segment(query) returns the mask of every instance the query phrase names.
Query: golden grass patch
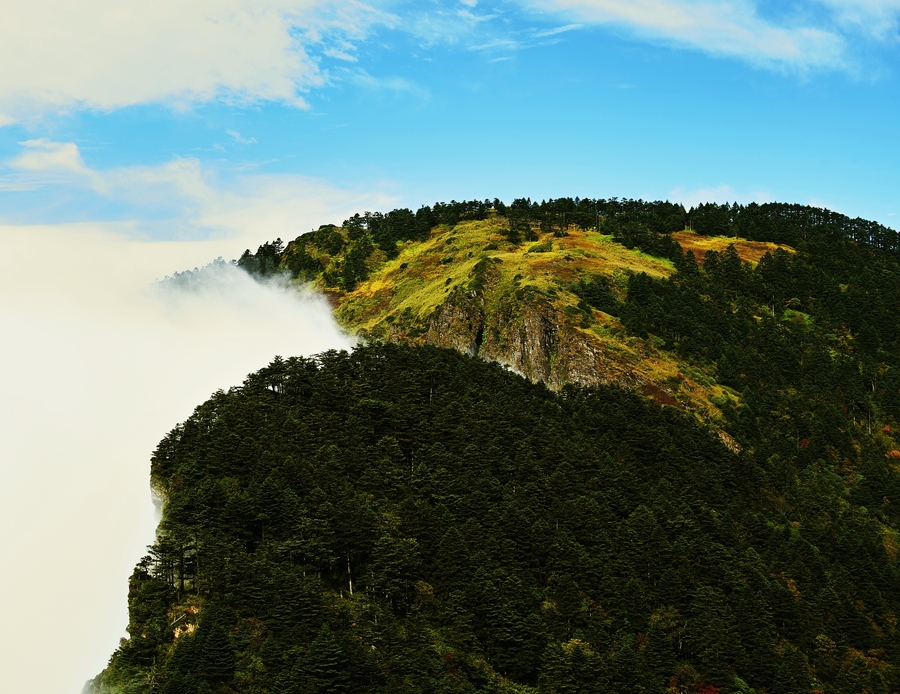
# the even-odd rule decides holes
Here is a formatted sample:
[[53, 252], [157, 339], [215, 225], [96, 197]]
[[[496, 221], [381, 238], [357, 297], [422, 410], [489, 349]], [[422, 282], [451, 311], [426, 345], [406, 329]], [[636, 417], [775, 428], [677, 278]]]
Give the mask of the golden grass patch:
[[671, 235], [684, 251], [692, 251], [699, 263], [702, 261], [708, 251], [721, 252], [727, 250], [729, 245], [733, 245], [742, 261], [756, 263], [767, 253], [773, 253], [779, 248], [792, 253], [795, 250], [788, 246], [767, 242], [751, 241], [746, 239], [735, 237], [718, 236], [712, 237], [702, 236], [690, 230], [685, 230]]

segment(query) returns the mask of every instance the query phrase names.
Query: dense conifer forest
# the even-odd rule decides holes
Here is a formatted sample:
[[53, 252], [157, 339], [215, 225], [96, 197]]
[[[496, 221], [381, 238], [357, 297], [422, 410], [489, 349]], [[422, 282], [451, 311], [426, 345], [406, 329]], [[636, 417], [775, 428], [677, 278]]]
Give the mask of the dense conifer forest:
[[[91, 687], [100, 692], [540, 692], [715, 692], [885, 694], [900, 689], [900, 570], [900, 452], [894, 438], [900, 422], [900, 247], [896, 231], [815, 208], [786, 205], [707, 205], [688, 211], [677, 205], [636, 201], [563, 199], [537, 203], [469, 202], [354, 216], [338, 228], [326, 226], [285, 245], [279, 240], [246, 254], [236, 263], [258, 277], [283, 272], [300, 279], [325, 272], [334, 287], [346, 290], [364, 279], [375, 249], [386, 255], [437, 226], [499, 214], [511, 245], [589, 227], [675, 265], [668, 278], [632, 273], [623, 292], [601, 275], [581, 277], [573, 287], [584, 306], [616, 317], [629, 335], [649, 340], [713, 377], [733, 395], [719, 401], [731, 447], [701, 418], [610, 385], [550, 391], [496, 365], [443, 349], [373, 343], [352, 352], [276, 360], [237, 387], [216, 394], [162, 440], [152, 459], [152, 482], [166, 500], [156, 543], [131, 578], [129, 636]], [[790, 246], [747, 264], [732, 247], [698, 258], [671, 237], [687, 227], [701, 235], [738, 237]], [[343, 253], [341, 266], [325, 266], [308, 245]]]

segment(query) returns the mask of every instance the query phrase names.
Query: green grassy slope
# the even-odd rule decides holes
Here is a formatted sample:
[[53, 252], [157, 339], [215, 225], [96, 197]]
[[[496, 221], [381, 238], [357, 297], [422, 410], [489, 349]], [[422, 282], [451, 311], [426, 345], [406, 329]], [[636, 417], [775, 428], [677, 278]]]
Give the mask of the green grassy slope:
[[[299, 253], [312, 259], [313, 271], [300, 273], [331, 298], [339, 322], [355, 335], [416, 344], [428, 343], [456, 347], [509, 365], [528, 376], [558, 389], [567, 383], [619, 383], [655, 397], [657, 401], [692, 410], [711, 422], [719, 421], [720, 411], [715, 402], [735, 396], [717, 384], [713, 373], [659, 349], [653, 340], [627, 334], [618, 317], [587, 304], [579, 294], [579, 282], [601, 279], [609, 285], [613, 298], [625, 298], [629, 276], [642, 273], [661, 279], [674, 273], [673, 262], [615, 242], [612, 236], [596, 230], [568, 229], [564, 235], [535, 229], [536, 241], [517, 243], [508, 242], [509, 219], [490, 214], [489, 218], [433, 227], [426, 239], [398, 243], [396, 256], [391, 258], [373, 246], [360, 280], [349, 285], [343, 281], [344, 271], [354, 247], [346, 228], [327, 227], [299, 238], [290, 244], [279, 262], [286, 268]], [[518, 358], [509, 343], [521, 340], [522, 307], [527, 305], [526, 297], [561, 338], [530, 364]], [[433, 325], [443, 306], [458, 308], [483, 331], [479, 339], [463, 345], [458, 336], [438, 334]], [[709, 239], [709, 248], [730, 245], [759, 259], [758, 245], [739, 238]], [[578, 354], [595, 354], [588, 365], [578, 363]], [[559, 362], [559, 350], [569, 350], [568, 359]]]

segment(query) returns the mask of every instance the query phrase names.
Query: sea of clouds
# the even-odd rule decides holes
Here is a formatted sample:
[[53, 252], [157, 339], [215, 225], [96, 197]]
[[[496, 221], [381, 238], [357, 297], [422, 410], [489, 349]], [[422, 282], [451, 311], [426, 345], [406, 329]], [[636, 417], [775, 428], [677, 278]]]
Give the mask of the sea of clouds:
[[351, 348], [352, 340], [337, 327], [323, 297], [275, 282], [262, 285], [228, 263], [199, 283], [156, 283], [154, 279], [205, 263], [223, 253], [221, 241], [171, 242], [139, 240], [98, 225], [29, 226], [0, 228], [0, 529], [0, 610], [4, 625], [0, 648], [0, 691], [73, 694], [102, 669], [126, 630], [128, 576], [153, 539], [156, 519], [148, 482], [150, 456], [159, 439], [217, 389], [231, 387], [278, 355], [308, 355], [332, 348]]

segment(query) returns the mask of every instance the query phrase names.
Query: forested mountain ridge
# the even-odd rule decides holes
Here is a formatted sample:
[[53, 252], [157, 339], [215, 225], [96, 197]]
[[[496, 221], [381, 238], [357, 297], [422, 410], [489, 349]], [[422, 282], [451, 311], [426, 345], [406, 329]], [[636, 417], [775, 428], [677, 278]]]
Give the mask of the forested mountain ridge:
[[[801, 454], [790, 462], [732, 453], [688, 415], [611, 386], [551, 392], [497, 366], [450, 350], [382, 344], [310, 359], [277, 360], [230, 391], [217, 393], [162, 441], [153, 456], [152, 477], [168, 498], [156, 543], [131, 577], [129, 635], [91, 689], [100, 692], [541, 692], [885, 692], [896, 691], [900, 647], [896, 625], [900, 596], [895, 515], [879, 494], [900, 499], [897, 475], [863, 442], [867, 466], [848, 472]], [[886, 469], [875, 487], [877, 464]]]
[[[845, 373], [868, 351], [858, 369], [871, 372], [884, 355], [900, 350], [896, 330], [900, 291], [897, 275], [898, 232], [877, 224], [814, 208], [786, 204], [703, 205], [689, 211], [674, 203], [564, 198], [537, 203], [526, 200], [438, 204], [419, 209], [355, 215], [340, 226], [326, 225], [283, 246], [280, 240], [246, 252], [237, 264], [255, 274], [286, 272], [297, 281], [310, 282], [331, 297], [337, 319], [350, 331], [364, 337], [451, 347], [505, 364], [527, 377], [550, 385], [612, 383], [652, 396], [659, 403], [685, 408], [719, 427], [723, 408], [740, 408], [750, 371], [765, 372], [767, 360], [786, 383], [805, 371], [796, 353], [785, 360], [784, 343], [801, 344], [813, 336], [820, 349], [842, 356]], [[856, 386], [845, 383], [844, 392], [855, 392]], [[844, 403], [848, 409], [873, 410]]]
[[[730, 395], [708, 374], [642, 336], [628, 333], [619, 318], [620, 299], [626, 297], [629, 278], [642, 272], [657, 278], [669, 276], [675, 268], [671, 257], [649, 255], [633, 244], [622, 245], [621, 221], [591, 213], [592, 226], [581, 216], [551, 222], [518, 202], [506, 209], [500, 202], [436, 205], [432, 213], [401, 211], [352, 217], [341, 227], [326, 225], [289, 243], [274, 259], [257, 260], [275, 248], [269, 244], [252, 255], [248, 251], [239, 262], [252, 271], [279, 268], [312, 283], [331, 297], [340, 324], [362, 337], [450, 347], [507, 365], [520, 373], [557, 389], [566, 384], [615, 383], [651, 395], [659, 401], [696, 411], [716, 422], [720, 414], [717, 402]], [[743, 258], [753, 261], [780, 247], [776, 244], [704, 237], [711, 250], [734, 244]], [[657, 220], [681, 230], [684, 224], [674, 206], [658, 203]], [[698, 236], [682, 232], [679, 236], [686, 245]], [[698, 254], [707, 249], [695, 244]]]
[[[401, 344], [375, 342], [352, 353], [276, 361], [228, 392], [217, 393], [162, 441], [152, 460], [152, 481], [167, 499], [157, 541], [131, 578], [129, 636], [91, 688], [99, 692], [634, 692], [881, 693], [900, 689], [900, 568], [900, 450], [894, 438], [900, 418], [900, 271], [896, 231], [800, 205], [706, 206], [688, 212], [667, 203], [563, 200], [536, 204], [465, 203], [355, 218], [242, 256], [239, 265], [258, 275], [282, 271], [329, 290], [343, 324]], [[504, 362], [484, 349], [527, 323], [529, 302], [578, 335], [631, 350], [627, 357], [658, 380], [621, 382], [665, 405], [616, 387], [611, 368], [586, 389], [528, 373], [556, 387], [555, 392], [462, 351]], [[466, 334], [465, 312], [454, 314], [447, 306], [471, 306], [484, 323], [476, 350], [459, 341], [452, 352], [420, 343]], [[709, 421], [728, 432], [723, 443], [710, 432]]]

